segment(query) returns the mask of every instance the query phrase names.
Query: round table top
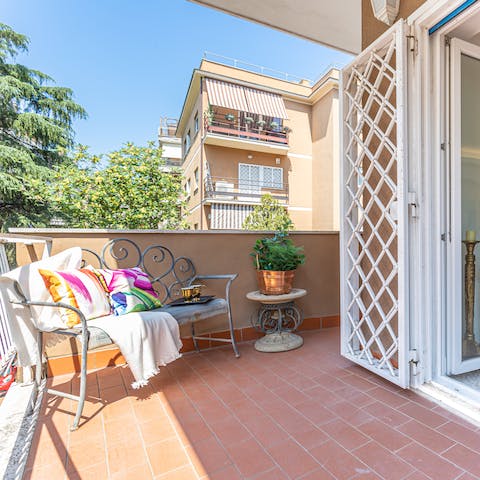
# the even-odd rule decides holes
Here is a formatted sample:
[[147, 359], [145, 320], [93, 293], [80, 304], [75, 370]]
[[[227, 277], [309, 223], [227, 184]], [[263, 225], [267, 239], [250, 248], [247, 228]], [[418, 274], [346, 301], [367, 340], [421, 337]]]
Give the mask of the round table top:
[[278, 295], [265, 295], [261, 293], [258, 290], [247, 293], [246, 297], [250, 300], [257, 301], [266, 304], [278, 304], [290, 302], [294, 300], [302, 297], [306, 295], [307, 291], [304, 289], [293, 288], [288, 294]]

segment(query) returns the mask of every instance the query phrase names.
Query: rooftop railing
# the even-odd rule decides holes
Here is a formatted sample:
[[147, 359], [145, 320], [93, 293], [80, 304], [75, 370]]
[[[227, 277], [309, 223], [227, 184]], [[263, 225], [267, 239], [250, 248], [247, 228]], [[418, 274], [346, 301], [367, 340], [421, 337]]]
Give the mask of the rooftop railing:
[[277, 70], [267, 67], [255, 64], [234, 58], [217, 54], [209, 51], [204, 51], [204, 59], [216, 63], [255, 73], [257, 73], [289, 82], [298, 84], [300, 83], [309, 86], [313, 84], [312, 80], [285, 72]]

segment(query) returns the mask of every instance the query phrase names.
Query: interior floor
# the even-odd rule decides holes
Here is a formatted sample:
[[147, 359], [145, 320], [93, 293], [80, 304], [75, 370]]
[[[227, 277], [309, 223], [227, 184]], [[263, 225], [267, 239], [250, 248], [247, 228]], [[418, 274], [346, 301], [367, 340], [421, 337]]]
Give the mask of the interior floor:
[[462, 374], [456, 375], [452, 375], [451, 378], [464, 384], [471, 388], [476, 390], [480, 392], [480, 370], [476, 370]]

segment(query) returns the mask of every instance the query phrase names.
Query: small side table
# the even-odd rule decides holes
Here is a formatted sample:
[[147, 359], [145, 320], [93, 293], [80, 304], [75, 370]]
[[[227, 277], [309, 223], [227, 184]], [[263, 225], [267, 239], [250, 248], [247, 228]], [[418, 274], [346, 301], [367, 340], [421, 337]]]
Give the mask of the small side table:
[[249, 300], [256, 301], [261, 304], [258, 310], [258, 315], [252, 319], [252, 325], [257, 329], [267, 334], [255, 342], [255, 349], [262, 352], [277, 352], [286, 351], [298, 348], [303, 345], [303, 338], [293, 333], [303, 321], [303, 315], [299, 308], [295, 306], [294, 301], [306, 295], [307, 291], [303, 289], [292, 289], [289, 294], [277, 295], [265, 295], [257, 291], [249, 292], [246, 296]]

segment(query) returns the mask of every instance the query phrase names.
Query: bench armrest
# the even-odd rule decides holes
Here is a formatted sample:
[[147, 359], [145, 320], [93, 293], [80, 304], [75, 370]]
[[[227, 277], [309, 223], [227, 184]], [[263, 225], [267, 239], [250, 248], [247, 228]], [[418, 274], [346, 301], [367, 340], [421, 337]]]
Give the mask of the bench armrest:
[[[82, 339], [88, 343], [89, 332], [85, 315], [77, 308], [67, 304], [60, 302], [31, 301], [25, 299], [21, 301], [11, 301], [12, 304], [27, 306], [41, 306], [55, 308], [63, 308], [68, 309], [73, 311], [77, 314], [80, 319], [82, 331]], [[53, 330], [52, 333], [56, 333]]]
[[190, 284], [194, 284], [196, 280], [227, 280], [225, 293], [226, 297], [227, 303], [230, 304], [230, 288], [232, 283], [238, 276], [238, 274], [215, 274], [213, 275], [195, 275], [191, 280]]

